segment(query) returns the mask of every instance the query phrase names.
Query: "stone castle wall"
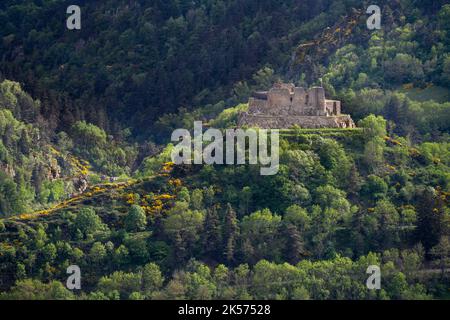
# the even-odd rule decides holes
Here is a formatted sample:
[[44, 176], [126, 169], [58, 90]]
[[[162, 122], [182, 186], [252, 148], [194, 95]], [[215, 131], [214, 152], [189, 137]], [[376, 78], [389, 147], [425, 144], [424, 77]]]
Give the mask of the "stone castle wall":
[[256, 127], [264, 129], [281, 129], [285, 128], [288, 129], [297, 125], [303, 128], [351, 128], [355, 127], [354, 123], [349, 115], [333, 116], [291, 116], [287, 117], [281, 116], [271, 116], [259, 115], [243, 114], [239, 120], [238, 126], [241, 127], [245, 126], [248, 127]]
[[296, 87], [292, 84], [279, 83], [266, 92], [256, 92], [249, 100], [249, 107], [248, 112], [244, 112], [239, 116], [238, 125], [255, 126], [263, 128], [289, 128], [296, 125], [306, 128], [319, 128], [324, 127], [341, 128], [356, 127], [350, 116], [341, 114], [341, 105], [340, 101], [325, 99], [325, 90], [321, 87], [313, 87], [308, 90], [300, 87]]

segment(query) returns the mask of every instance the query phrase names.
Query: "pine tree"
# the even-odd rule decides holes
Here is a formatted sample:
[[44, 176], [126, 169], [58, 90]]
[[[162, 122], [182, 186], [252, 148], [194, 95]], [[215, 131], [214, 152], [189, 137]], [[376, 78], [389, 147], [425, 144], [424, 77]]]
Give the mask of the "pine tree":
[[174, 252], [175, 254], [174, 259], [176, 264], [180, 264], [184, 262], [186, 254], [186, 249], [182, 236], [180, 232], [178, 232], [175, 234], [174, 243]]
[[361, 177], [355, 164], [353, 164], [350, 170], [347, 185], [347, 189], [348, 195], [353, 197], [357, 197], [359, 194], [360, 188], [361, 190], [362, 181]]
[[297, 264], [301, 258], [305, 253], [304, 244], [303, 240], [296, 226], [292, 224], [286, 224], [285, 229], [287, 238], [286, 251], [286, 257], [288, 261], [292, 264]]
[[441, 277], [444, 278], [447, 268], [450, 264], [450, 242], [448, 237], [443, 236], [437, 245], [431, 249], [430, 253], [437, 259], [437, 264], [441, 270]]
[[428, 188], [419, 194], [417, 207], [418, 219], [416, 233], [416, 240], [422, 244], [428, 252], [432, 247], [436, 246], [443, 235], [445, 231], [444, 228], [445, 225], [444, 220], [445, 215], [444, 210], [444, 206], [440, 197], [438, 197], [433, 189]]
[[241, 190], [240, 197], [240, 210], [241, 210], [240, 214], [245, 216], [246, 215], [249, 213], [249, 207], [251, 202], [252, 192], [251, 188], [247, 186]]
[[[205, 254], [210, 256], [216, 254], [218, 248], [220, 248], [221, 242], [221, 234], [220, 223], [217, 208], [214, 206], [207, 210], [204, 224], [203, 243], [203, 249]], [[219, 258], [218, 256], [214, 258]]]
[[224, 253], [228, 262], [233, 262], [235, 258], [235, 250], [238, 233], [238, 222], [235, 211], [228, 202], [225, 216], [224, 233]]

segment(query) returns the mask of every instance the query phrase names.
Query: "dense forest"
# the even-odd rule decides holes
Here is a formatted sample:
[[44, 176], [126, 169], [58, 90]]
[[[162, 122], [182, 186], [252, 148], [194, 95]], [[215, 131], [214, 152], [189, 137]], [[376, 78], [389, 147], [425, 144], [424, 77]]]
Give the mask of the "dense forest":
[[[369, 30], [366, 25], [368, 1], [295, 0], [237, 0], [159, 1], [133, 0], [77, 1], [82, 9], [82, 30], [65, 29], [68, 1], [48, 0], [3, 1], [0, 5], [0, 299], [396, 299], [449, 299], [450, 295], [450, 7], [445, 1], [402, 0], [377, 2], [382, 12], [382, 30]], [[192, 129], [195, 120], [220, 129], [235, 128], [239, 112], [247, 110], [247, 100], [254, 90], [267, 89], [280, 80], [303, 86], [323, 85], [328, 96], [342, 101], [344, 112], [353, 116], [357, 129], [308, 129], [296, 127], [280, 133], [280, 171], [274, 176], [260, 176], [258, 165], [175, 165], [171, 160], [170, 132], [178, 128]], [[382, 272], [382, 290], [368, 290], [366, 268], [371, 265], [379, 265]], [[82, 290], [66, 289], [68, 266], [78, 264], [82, 273]]]

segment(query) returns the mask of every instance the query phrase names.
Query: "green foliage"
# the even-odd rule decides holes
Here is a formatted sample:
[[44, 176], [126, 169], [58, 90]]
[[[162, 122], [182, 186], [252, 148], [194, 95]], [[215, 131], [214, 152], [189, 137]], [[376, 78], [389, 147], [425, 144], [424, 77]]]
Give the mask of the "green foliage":
[[[46, 110], [55, 114], [61, 111], [61, 117], [55, 117], [56, 125], [61, 124], [67, 127], [84, 119], [103, 128], [107, 127], [107, 119], [131, 126], [138, 135], [152, 133], [153, 123], [164, 113], [175, 113], [180, 106], [186, 106], [214, 104], [221, 100], [229, 99], [229, 93], [235, 88], [235, 96], [231, 100], [237, 102], [248, 97], [246, 92], [235, 84], [240, 80], [246, 81], [248, 87], [263, 89], [275, 81], [274, 71], [268, 65], [281, 65], [291, 59], [291, 53], [301, 40], [307, 40], [324, 26], [328, 20], [335, 22], [337, 18], [328, 1], [298, 3], [292, 0], [279, 6], [269, 2], [239, 1], [206, 1], [183, 3], [172, 1], [128, 5], [112, 0], [108, 0], [100, 4], [86, 3], [82, 10], [92, 13], [83, 19], [83, 23], [91, 26], [82, 35], [65, 37], [58, 31], [61, 21], [57, 18], [61, 9], [61, 4], [47, 1], [29, 4], [25, 1], [1, 6], [0, 38], [4, 39], [0, 48], [5, 57], [11, 57], [0, 64], [1, 70], [10, 78], [14, 77], [36, 83], [36, 93], [40, 100], [47, 102]], [[109, 20], [107, 30], [95, 21], [106, 19], [109, 8], [116, 8], [122, 19]], [[19, 13], [27, 16], [27, 23], [21, 23], [16, 17]], [[305, 22], [323, 12], [315, 22], [304, 26]], [[16, 47], [24, 48], [20, 58], [13, 52]], [[275, 28], [271, 20], [282, 21]], [[133, 27], [125, 21], [134, 21]]]
[[322, 209], [326, 209], [326, 208], [335, 210], [341, 217], [345, 217], [351, 215], [351, 208], [350, 204], [346, 198], [346, 193], [329, 185], [318, 187], [315, 191], [315, 195], [314, 200], [315, 204], [319, 205]]
[[186, 257], [185, 249], [191, 249], [195, 246], [200, 238], [200, 235], [203, 228], [203, 223], [205, 216], [204, 212], [195, 210], [188, 209], [188, 204], [184, 202], [177, 202], [173, 208], [169, 210], [167, 217], [163, 220], [164, 230], [165, 232], [176, 245], [177, 250], [179, 251], [175, 258], [183, 260]]
[[133, 292], [138, 292], [141, 287], [141, 275], [136, 273], [127, 273], [120, 271], [114, 273], [109, 276], [100, 278], [98, 285], [98, 289], [104, 294], [108, 296], [115, 292], [120, 293], [121, 298], [127, 299]]
[[385, 196], [388, 190], [388, 186], [383, 179], [375, 175], [369, 175], [366, 182], [363, 186], [361, 191], [365, 195], [371, 199], [375, 199], [374, 200], [382, 198]]
[[214, 118], [214, 120], [210, 122], [210, 125], [215, 128], [222, 128], [227, 129], [225, 128], [235, 127], [237, 124], [238, 117], [239, 113], [247, 110], [248, 106], [247, 104], [240, 104], [235, 107], [231, 108], [228, 108], [221, 112], [218, 116]]
[[80, 209], [80, 212], [76, 216], [73, 226], [76, 230], [80, 230], [84, 236], [94, 235], [108, 231], [108, 226], [103, 223], [101, 219], [92, 208], [87, 208]]
[[[75, 38], [58, 33], [60, 4], [53, 1], [0, 3], [1, 73], [25, 84], [39, 101], [24, 92], [18, 82], [5, 80], [0, 83], [0, 286], [0, 299], [282, 299], [437, 299], [448, 297], [450, 160], [448, 87], [450, 82], [449, 35], [450, 7], [439, 0], [429, 7], [422, 1], [383, 2], [384, 19], [390, 23], [381, 31], [368, 32], [358, 24], [348, 30], [355, 1], [218, 1], [135, 3], [124, 4], [111, 0], [87, 5], [86, 24], [92, 25]], [[319, 85], [319, 77], [329, 97], [343, 100], [343, 111], [359, 121], [357, 129], [323, 128], [283, 130], [280, 145], [280, 170], [276, 176], [261, 176], [257, 166], [179, 166], [160, 175], [164, 163], [171, 161], [172, 144], [158, 146], [152, 141], [167, 141], [175, 128], [191, 129], [195, 119], [222, 129], [234, 127], [252, 92], [269, 88], [278, 78], [304, 86]], [[74, 262], [83, 269], [83, 291], [75, 296], [56, 281], [66, 278], [66, 267]], [[381, 266], [383, 289], [372, 292], [365, 287], [367, 266]], [[117, 8], [116, 18], [100, 24], [110, 6]], [[80, 195], [76, 183], [87, 178], [90, 188]], [[105, 182], [120, 175], [124, 184]]]
[[89, 252], [89, 257], [91, 261], [95, 264], [101, 263], [106, 257], [107, 254], [105, 246], [101, 243], [99, 242], [95, 242]]
[[45, 284], [38, 280], [28, 279], [18, 281], [9, 293], [4, 293], [0, 295], [0, 299], [11, 300], [74, 300], [75, 298], [72, 292], [65, 288], [62, 283], [55, 281]]
[[24, 210], [24, 204], [17, 189], [17, 186], [15, 182], [3, 172], [0, 172], [0, 214], [3, 216], [9, 215], [20, 212]]
[[130, 209], [125, 219], [124, 223], [127, 230], [128, 231], [139, 231], [144, 230], [147, 224], [146, 216], [145, 212], [141, 207], [137, 205], [133, 205]]
[[410, 82], [420, 84], [420, 82], [424, 80], [424, 74], [422, 65], [420, 60], [407, 54], [399, 53], [392, 59], [385, 62], [386, 77], [392, 84], [412, 83]]
[[290, 223], [294, 225], [300, 230], [303, 232], [309, 229], [311, 221], [311, 218], [306, 210], [307, 209], [302, 208], [297, 205], [292, 205], [286, 209], [286, 213], [283, 217], [283, 221]]
[[264, 258], [266, 259], [277, 260], [279, 257], [279, 247], [276, 242], [276, 237], [281, 221], [281, 217], [277, 215], [273, 215], [268, 209], [263, 209], [265, 210], [255, 212], [243, 218], [240, 228], [242, 236], [245, 241], [243, 245], [243, 250], [247, 261], [255, 262]]
[[109, 174], [117, 176], [125, 173], [129, 173], [129, 168], [133, 162], [137, 153], [134, 147], [125, 147], [118, 144], [108, 136], [104, 130], [90, 123], [86, 123], [85, 121], [78, 121], [71, 128], [72, 136], [71, 134], [75, 146], [74, 151], [78, 154], [91, 162], [99, 170]]
[[203, 202], [203, 191], [199, 189], [196, 189], [192, 191], [192, 194], [190, 198], [190, 203], [193, 209], [196, 210], [200, 210], [204, 207]]
[[53, 182], [49, 181], [45, 181], [41, 187], [41, 191], [39, 196], [42, 203], [57, 202], [62, 199], [63, 199], [66, 194], [65, 193], [65, 186], [63, 181], [59, 180]]
[[157, 265], [153, 263], [148, 263], [150, 264], [145, 265], [142, 271], [142, 283], [144, 294], [145, 292], [147, 296], [149, 296], [162, 287], [164, 280], [164, 278], [158, 266], [159, 265]]
[[420, 145], [419, 149], [420, 149], [421, 153], [426, 159], [428, 164], [439, 163], [444, 162], [443, 165], [450, 166], [450, 143], [446, 142], [440, 143], [434, 143], [428, 142]]
[[171, 159], [171, 153], [173, 149], [173, 145], [169, 144], [165, 149], [161, 151], [158, 155], [144, 159], [144, 160], [141, 165], [141, 168], [138, 173], [138, 176], [142, 176], [144, 177], [153, 175], [159, 172], [164, 163], [169, 162]]
[[369, 116], [365, 118], [358, 123], [358, 125], [364, 129], [364, 133], [366, 141], [371, 141], [376, 139], [380, 139], [384, 138], [387, 134], [386, 129], [386, 122], [384, 118], [383, 120], [383, 117], [373, 115], [369, 115]]

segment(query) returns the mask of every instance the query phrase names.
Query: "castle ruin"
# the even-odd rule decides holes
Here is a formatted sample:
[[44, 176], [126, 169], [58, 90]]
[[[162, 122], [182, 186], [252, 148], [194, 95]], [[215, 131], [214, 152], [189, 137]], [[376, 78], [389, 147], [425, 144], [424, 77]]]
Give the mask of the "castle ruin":
[[321, 87], [313, 87], [308, 90], [298, 87], [293, 84], [277, 83], [268, 91], [255, 92], [249, 100], [249, 104], [248, 111], [240, 114], [238, 120], [238, 126], [257, 127], [267, 129], [287, 129], [297, 125], [303, 128], [354, 128], [355, 125], [350, 115], [341, 114], [341, 102], [336, 100], [329, 100], [325, 98], [325, 90]]

